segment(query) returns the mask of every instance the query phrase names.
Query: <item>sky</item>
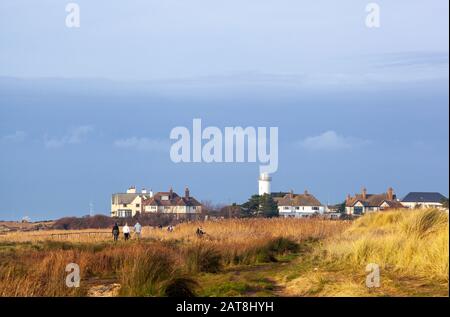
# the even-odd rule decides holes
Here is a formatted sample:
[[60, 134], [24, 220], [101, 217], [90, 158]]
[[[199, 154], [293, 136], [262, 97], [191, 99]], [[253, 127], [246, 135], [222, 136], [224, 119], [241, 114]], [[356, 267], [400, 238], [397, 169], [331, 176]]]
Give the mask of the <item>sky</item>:
[[179, 125], [192, 130], [193, 118], [200, 118], [204, 127], [279, 127], [279, 165], [272, 182], [272, 191], [312, 192], [323, 204], [341, 202], [348, 193], [355, 194], [365, 185], [370, 193], [384, 192], [391, 185], [400, 198], [411, 191], [437, 191], [448, 196], [449, 155], [448, 50], [448, 1], [374, 1], [380, 6], [380, 28], [368, 28], [365, 22], [367, 1], [236, 0], [98, 1], [73, 1], [80, 7], [80, 28], [66, 27], [66, 0], [5, 0], [0, 3], [0, 205], [0, 219], [18, 219], [27, 216], [34, 220], [87, 215], [92, 204], [95, 213], [109, 214], [111, 193], [124, 191], [131, 185], [166, 192], [171, 185], [180, 194], [187, 185], [198, 200], [222, 203], [243, 202], [257, 191], [258, 163], [174, 163], [170, 158], [170, 131]]

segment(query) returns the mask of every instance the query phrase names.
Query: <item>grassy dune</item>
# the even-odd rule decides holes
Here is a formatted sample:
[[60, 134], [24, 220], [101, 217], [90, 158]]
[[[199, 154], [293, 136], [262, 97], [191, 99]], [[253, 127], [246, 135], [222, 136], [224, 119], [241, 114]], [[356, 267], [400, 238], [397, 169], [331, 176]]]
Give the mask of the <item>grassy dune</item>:
[[448, 214], [438, 210], [426, 210], [428, 211], [392, 212], [370, 214], [360, 219], [344, 234], [338, 239], [329, 243], [326, 248], [329, 260], [348, 265], [358, 266], [376, 262], [382, 269], [387, 269], [404, 276], [413, 275], [448, 282], [449, 266], [449, 227]]
[[[393, 211], [368, 214], [354, 222], [352, 226], [341, 234], [327, 239], [311, 253], [310, 257], [301, 261], [299, 265], [310, 267], [309, 271], [304, 272], [298, 277], [286, 282], [289, 295], [302, 296], [440, 296], [448, 296], [449, 258], [449, 224], [448, 213], [437, 210], [419, 210], [417, 211]], [[366, 275], [365, 268], [370, 262], [380, 265], [381, 288], [366, 288], [365, 281]]]
[[[254, 219], [196, 223], [187, 223], [176, 227], [174, 232], [157, 229], [145, 228], [142, 239], [114, 243], [108, 235], [100, 235], [89, 240], [85, 235], [75, 235], [49, 240], [48, 234], [14, 233], [3, 236], [0, 242], [0, 296], [89, 296], [93, 289], [118, 285], [115, 292], [95, 295], [126, 296], [383, 296], [448, 296], [448, 282], [449, 242], [448, 213], [436, 210], [416, 211], [393, 211], [369, 214], [353, 222], [327, 221], [316, 219]], [[81, 272], [81, 288], [66, 288], [65, 283], [65, 266], [71, 262], [79, 264]], [[366, 273], [365, 268], [368, 263], [377, 263], [381, 271], [381, 288], [367, 288], [365, 284]], [[195, 235], [195, 229], [201, 225], [208, 235], [200, 238]]]

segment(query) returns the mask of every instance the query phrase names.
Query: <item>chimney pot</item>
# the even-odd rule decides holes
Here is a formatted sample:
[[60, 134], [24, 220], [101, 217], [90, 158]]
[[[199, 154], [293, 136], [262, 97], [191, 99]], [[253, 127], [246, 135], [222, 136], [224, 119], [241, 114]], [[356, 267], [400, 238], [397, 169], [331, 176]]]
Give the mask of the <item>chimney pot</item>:
[[364, 187], [363, 186], [361, 193], [362, 195], [362, 199], [366, 199], [367, 197], [367, 189]]

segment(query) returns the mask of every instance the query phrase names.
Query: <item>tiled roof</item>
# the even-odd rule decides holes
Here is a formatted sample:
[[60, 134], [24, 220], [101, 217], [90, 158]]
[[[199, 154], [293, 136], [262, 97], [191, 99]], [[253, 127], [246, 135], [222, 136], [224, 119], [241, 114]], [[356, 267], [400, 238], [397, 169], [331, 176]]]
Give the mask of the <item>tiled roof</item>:
[[405, 196], [402, 200], [402, 202], [429, 202], [440, 203], [443, 199], [447, 198], [441, 194], [437, 192], [411, 192]]
[[[143, 200], [143, 206], [202, 206], [194, 197], [188, 196], [181, 197], [174, 192], [157, 192], [153, 197], [149, 198]], [[162, 199], [166, 195], [169, 199], [166, 200]]]
[[150, 196], [150, 194], [138, 193], [116, 193], [112, 195], [112, 203], [115, 204], [131, 204], [135, 199], [135, 198], [139, 196], [143, 198], [143, 199], [151, 197]]
[[392, 199], [389, 199], [387, 192], [381, 194], [366, 194], [364, 199], [363, 194], [357, 194], [353, 197], [349, 198], [351, 199], [346, 202], [346, 207], [353, 207], [357, 202], [361, 202], [365, 207], [379, 207], [385, 202], [392, 208], [405, 208], [400, 202], [396, 200], [396, 195], [393, 195]]
[[318, 200], [312, 195], [308, 193], [304, 193], [306, 194], [286, 194], [283, 198], [279, 199], [278, 204], [278, 206], [322, 206], [321, 202]]

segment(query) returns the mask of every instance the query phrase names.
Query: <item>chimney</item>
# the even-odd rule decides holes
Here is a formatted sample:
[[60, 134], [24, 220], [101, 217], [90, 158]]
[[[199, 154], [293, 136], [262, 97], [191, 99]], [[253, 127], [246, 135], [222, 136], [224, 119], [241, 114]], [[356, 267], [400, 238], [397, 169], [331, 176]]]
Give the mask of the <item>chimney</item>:
[[309, 195], [308, 191], [305, 189], [304, 194], [305, 195]]
[[152, 189], [150, 189], [149, 194], [150, 197], [153, 197], [153, 193]]
[[185, 198], [187, 198], [187, 200], [190, 196], [190, 192], [188, 187], [186, 185], [185, 190]]
[[361, 191], [362, 198], [364, 201], [367, 197], [367, 190], [364, 186]]
[[135, 194], [136, 192], [136, 187], [135, 186], [131, 186], [127, 191], [127, 193], [130, 193]]
[[351, 199], [351, 195], [349, 194], [347, 194], [346, 201], [347, 205], [349, 203]]
[[173, 197], [173, 189], [174, 188], [170, 187], [169, 194], [169, 199], [171, 200]]
[[292, 188], [289, 193], [289, 198], [292, 199], [294, 198], [294, 194]]
[[387, 191], [387, 200], [393, 200], [394, 198], [394, 192], [392, 187], [389, 187]]
[[144, 188], [142, 188], [141, 193], [143, 194], [147, 194], [147, 190]]

